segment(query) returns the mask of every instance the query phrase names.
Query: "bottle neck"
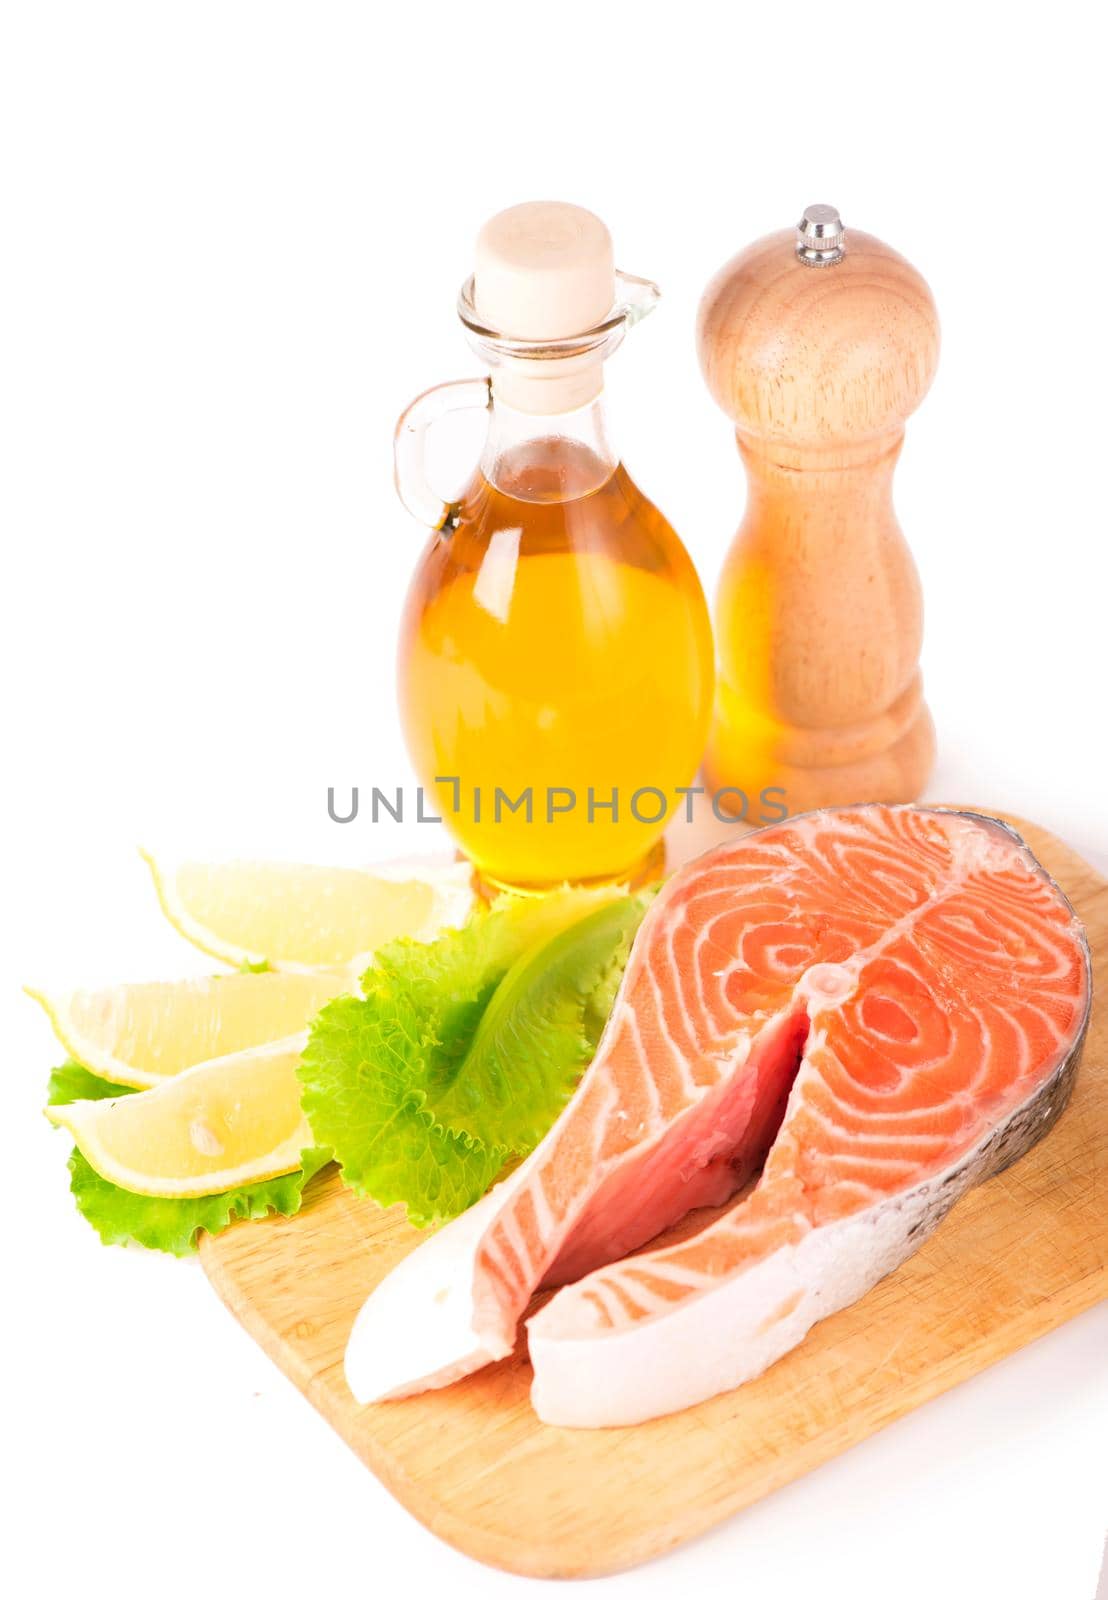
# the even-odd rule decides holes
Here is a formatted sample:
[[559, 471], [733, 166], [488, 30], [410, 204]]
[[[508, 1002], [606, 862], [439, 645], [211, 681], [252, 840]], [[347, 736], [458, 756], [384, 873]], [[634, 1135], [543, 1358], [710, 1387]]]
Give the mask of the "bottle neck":
[[494, 386], [488, 431], [481, 463], [482, 476], [499, 492], [523, 500], [548, 502], [578, 499], [597, 490], [610, 478], [618, 463], [608, 437], [602, 393], [575, 409], [545, 415], [517, 409], [497, 396]]

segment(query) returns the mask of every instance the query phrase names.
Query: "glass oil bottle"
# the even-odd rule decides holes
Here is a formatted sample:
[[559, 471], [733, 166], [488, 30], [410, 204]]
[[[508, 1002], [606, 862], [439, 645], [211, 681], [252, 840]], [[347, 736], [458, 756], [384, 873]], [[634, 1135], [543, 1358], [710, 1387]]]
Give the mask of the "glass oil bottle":
[[[662, 830], [680, 805], [679, 789], [692, 783], [705, 742], [713, 692], [712, 642], [706, 604], [693, 564], [673, 529], [634, 483], [608, 443], [602, 399], [602, 362], [658, 298], [654, 285], [614, 272], [609, 232], [595, 216], [574, 206], [536, 202], [493, 217], [479, 236], [476, 272], [461, 293], [459, 313], [472, 343], [491, 369], [491, 378], [442, 386], [417, 400], [397, 426], [397, 484], [404, 503], [433, 528], [408, 594], [399, 648], [401, 707], [406, 740], [421, 782], [486, 885], [531, 890], [568, 882], [645, 881], [660, 865]], [[424, 433], [446, 411], [474, 404], [488, 409], [488, 430], [481, 461], [456, 502], [445, 506], [428, 491], [423, 474]]]

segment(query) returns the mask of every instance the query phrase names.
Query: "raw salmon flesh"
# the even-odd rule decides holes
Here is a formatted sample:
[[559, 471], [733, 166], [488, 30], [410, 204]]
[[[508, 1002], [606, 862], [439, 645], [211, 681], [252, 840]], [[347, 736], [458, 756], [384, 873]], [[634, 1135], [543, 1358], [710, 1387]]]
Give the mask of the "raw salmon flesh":
[[[391, 1398], [444, 1384], [510, 1353], [535, 1290], [566, 1284], [528, 1323], [534, 1406], [545, 1422], [586, 1427], [629, 1424], [684, 1407], [751, 1379], [800, 1341], [815, 1322], [854, 1301], [919, 1247], [962, 1193], [1023, 1155], [1051, 1126], [1067, 1100], [1090, 1010], [1091, 980], [1087, 942], [1069, 903], [1014, 832], [991, 818], [963, 812], [869, 805], [793, 818], [711, 851], [671, 877], [644, 919], [598, 1052], [564, 1113], [529, 1159], [476, 1206], [418, 1247], [377, 1289], [360, 1312], [346, 1354], [347, 1379], [359, 1400]], [[630, 1256], [694, 1208], [718, 1206], [743, 1191], [732, 1207], [689, 1238]]]

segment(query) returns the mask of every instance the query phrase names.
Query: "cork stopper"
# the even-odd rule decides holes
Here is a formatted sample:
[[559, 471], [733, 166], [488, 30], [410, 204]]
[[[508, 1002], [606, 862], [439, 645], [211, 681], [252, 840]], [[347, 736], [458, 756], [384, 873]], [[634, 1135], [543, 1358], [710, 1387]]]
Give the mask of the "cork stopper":
[[[472, 291], [474, 309], [484, 324], [506, 338], [537, 343], [575, 338], [602, 323], [611, 315], [616, 299], [616, 277], [611, 236], [605, 224], [587, 209], [563, 202], [527, 202], [502, 211], [487, 222], [478, 235]], [[599, 350], [553, 359], [507, 357], [493, 371], [493, 389], [497, 396], [520, 409], [547, 413], [575, 408], [592, 400], [602, 387], [601, 365], [604, 351]]]
[[615, 297], [615, 273], [612, 241], [606, 225], [587, 209], [563, 202], [527, 202], [502, 211], [487, 222], [478, 234], [474, 280], [474, 303], [479, 314], [493, 328], [513, 338], [528, 340], [554, 340], [579, 334], [601, 322], [610, 313]]

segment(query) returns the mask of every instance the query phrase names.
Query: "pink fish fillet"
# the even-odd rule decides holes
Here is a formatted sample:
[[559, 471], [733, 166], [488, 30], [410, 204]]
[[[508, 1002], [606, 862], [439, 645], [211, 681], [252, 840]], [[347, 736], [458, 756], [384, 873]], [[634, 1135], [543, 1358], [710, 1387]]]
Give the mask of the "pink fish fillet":
[[[388, 1398], [447, 1383], [509, 1352], [535, 1289], [567, 1284], [528, 1324], [536, 1408], [543, 1420], [573, 1426], [626, 1424], [686, 1406], [749, 1379], [799, 1341], [816, 1320], [854, 1301], [917, 1247], [963, 1191], [1021, 1155], [1053, 1123], [1067, 1096], [1090, 1007], [1090, 967], [1084, 936], [1066, 900], [1010, 829], [974, 814], [870, 805], [795, 818], [708, 853], [671, 879], [643, 921], [607, 1030], [573, 1100], [537, 1150], [504, 1184], [414, 1252], [377, 1289], [360, 1312], [346, 1355], [347, 1378], [359, 1400]], [[757, 1186], [721, 1218], [686, 1241], [624, 1259], [692, 1209], [726, 1202], [765, 1164]]]

